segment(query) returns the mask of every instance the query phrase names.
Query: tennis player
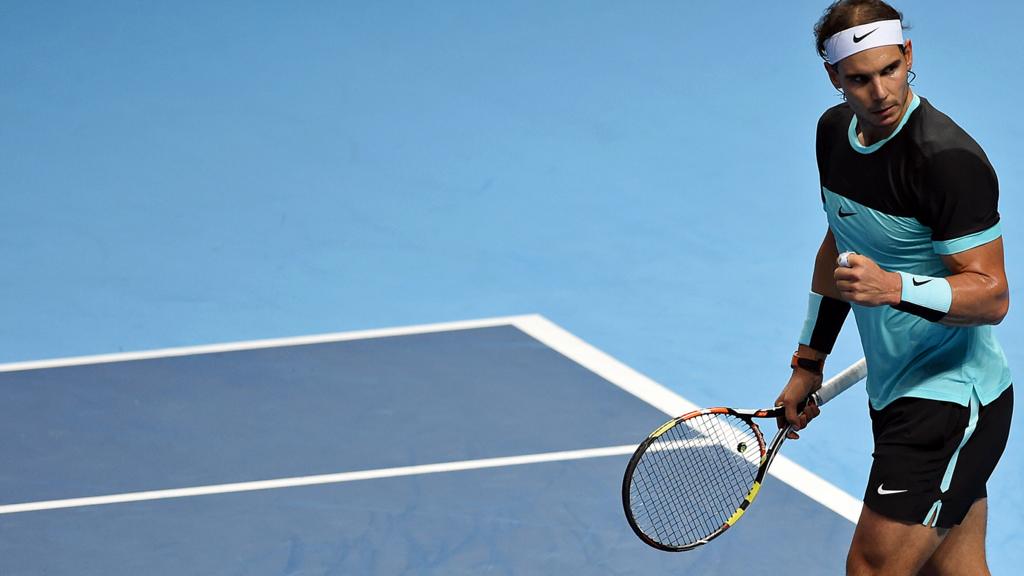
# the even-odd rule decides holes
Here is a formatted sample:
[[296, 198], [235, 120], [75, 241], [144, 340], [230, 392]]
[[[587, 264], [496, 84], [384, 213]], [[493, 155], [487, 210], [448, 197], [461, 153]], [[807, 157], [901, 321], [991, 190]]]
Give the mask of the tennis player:
[[991, 329], [1008, 313], [1008, 287], [1004, 269], [996, 174], [982, 149], [965, 131], [911, 88], [912, 42], [903, 36], [902, 14], [881, 0], [840, 0], [829, 7], [815, 27], [818, 52], [825, 60], [824, 71], [845, 102], [827, 110], [818, 121], [816, 149], [822, 200], [829, 227], [815, 259], [807, 319], [792, 361], [793, 373], [776, 404], [786, 406], [786, 418], [798, 431], [819, 412], [811, 405], [799, 416], [795, 405], [820, 386], [823, 365], [852, 306], [868, 365], [867, 387], [874, 440], [873, 462], [860, 515], [847, 560], [847, 574], [922, 574], [989, 575], [985, 558], [986, 484], [1006, 445], [1012, 410], [1012, 387], [1006, 359]]

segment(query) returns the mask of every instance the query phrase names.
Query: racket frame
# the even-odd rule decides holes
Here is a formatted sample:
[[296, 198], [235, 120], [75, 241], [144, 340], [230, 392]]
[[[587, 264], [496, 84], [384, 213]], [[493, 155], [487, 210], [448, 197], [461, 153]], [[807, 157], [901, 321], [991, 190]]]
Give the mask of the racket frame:
[[[785, 414], [782, 407], [769, 409], [749, 410], [724, 407], [715, 407], [692, 411], [670, 420], [654, 431], [640, 444], [632, 456], [626, 469], [622, 486], [622, 500], [628, 523], [639, 538], [652, 547], [666, 551], [676, 552], [689, 550], [705, 544], [723, 533], [741, 517], [752, 502], [756, 499], [767, 470], [792, 427], [788, 426], [778, 432], [770, 444], [766, 444], [764, 436], [754, 418], [776, 418]], [[671, 429], [692, 419], [707, 415], [731, 415], [741, 420], [751, 428], [757, 440], [760, 453], [759, 465], [751, 487], [732, 516], [717, 529], [706, 537], [682, 546], [672, 546], [655, 540], [646, 534], [638, 525], [631, 511], [631, 482], [635, 469], [651, 444]]]
[[[763, 434], [754, 419], [784, 417], [784, 406], [752, 410], [719, 407], [695, 410], [672, 419], [653, 431], [635, 450], [627, 466], [622, 483], [622, 502], [629, 525], [641, 540], [655, 548], [672, 552], [686, 551], [703, 545], [718, 537], [739, 520], [758, 495], [766, 473], [792, 429], [792, 425], [788, 425], [778, 431], [770, 444], [766, 446]], [[761, 453], [758, 469], [751, 487], [733, 514], [717, 529], [706, 537], [682, 546], [673, 546], [656, 541], [641, 530], [632, 514], [630, 487], [634, 471], [650, 445], [669, 430], [700, 415], [731, 415], [740, 419], [750, 426], [757, 439]], [[811, 394], [798, 408], [802, 411], [805, 402], [812, 401], [820, 407], [867, 376], [866, 360], [862, 358], [824, 383], [819, 390]]]

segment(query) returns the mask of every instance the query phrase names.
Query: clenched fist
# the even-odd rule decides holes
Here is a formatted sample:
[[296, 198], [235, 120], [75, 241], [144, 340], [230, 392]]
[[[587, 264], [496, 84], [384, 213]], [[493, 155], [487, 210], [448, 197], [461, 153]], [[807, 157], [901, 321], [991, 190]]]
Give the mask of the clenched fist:
[[849, 302], [870, 307], [899, 304], [901, 300], [902, 278], [898, 273], [884, 270], [868, 257], [852, 253], [847, 256], [849, 267], [837, 266], [834, 272], [835, 285], [843, 299]]

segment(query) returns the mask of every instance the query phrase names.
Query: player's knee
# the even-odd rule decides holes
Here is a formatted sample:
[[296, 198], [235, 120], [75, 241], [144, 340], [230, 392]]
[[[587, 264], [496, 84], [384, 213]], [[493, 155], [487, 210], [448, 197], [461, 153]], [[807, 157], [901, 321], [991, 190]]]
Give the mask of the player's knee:
[[849, 551], [846, 563], [846, 572], [847, 576], [870, 576], [881, 573], [884, 567], [886, 558], [885, 554], [872, 553], [855, 542]]
[[873, 574], [873, 570], [867, 565], [862, 557], [856, 554], [851, 550], [847, 556], [846, 565], [846, 576], [866, 576]]

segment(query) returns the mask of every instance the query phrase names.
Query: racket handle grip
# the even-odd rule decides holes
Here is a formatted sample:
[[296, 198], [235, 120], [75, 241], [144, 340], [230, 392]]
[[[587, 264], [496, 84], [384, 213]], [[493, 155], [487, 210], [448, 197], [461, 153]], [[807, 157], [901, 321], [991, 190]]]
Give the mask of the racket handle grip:
[[837, 265], [841, 267], [851, 267], [849, 260], [849, 256], [857, 254], [856, 252], [848, 251], [840, 254], [837, 259]]
[[862, 358], [827, 381], [823, 385], [818, 391], [811, 395], [816, 405], [821, 406], [828, 402], [853, 385], [862, 380], [867, 376], [867, 368], [865, 359]]

